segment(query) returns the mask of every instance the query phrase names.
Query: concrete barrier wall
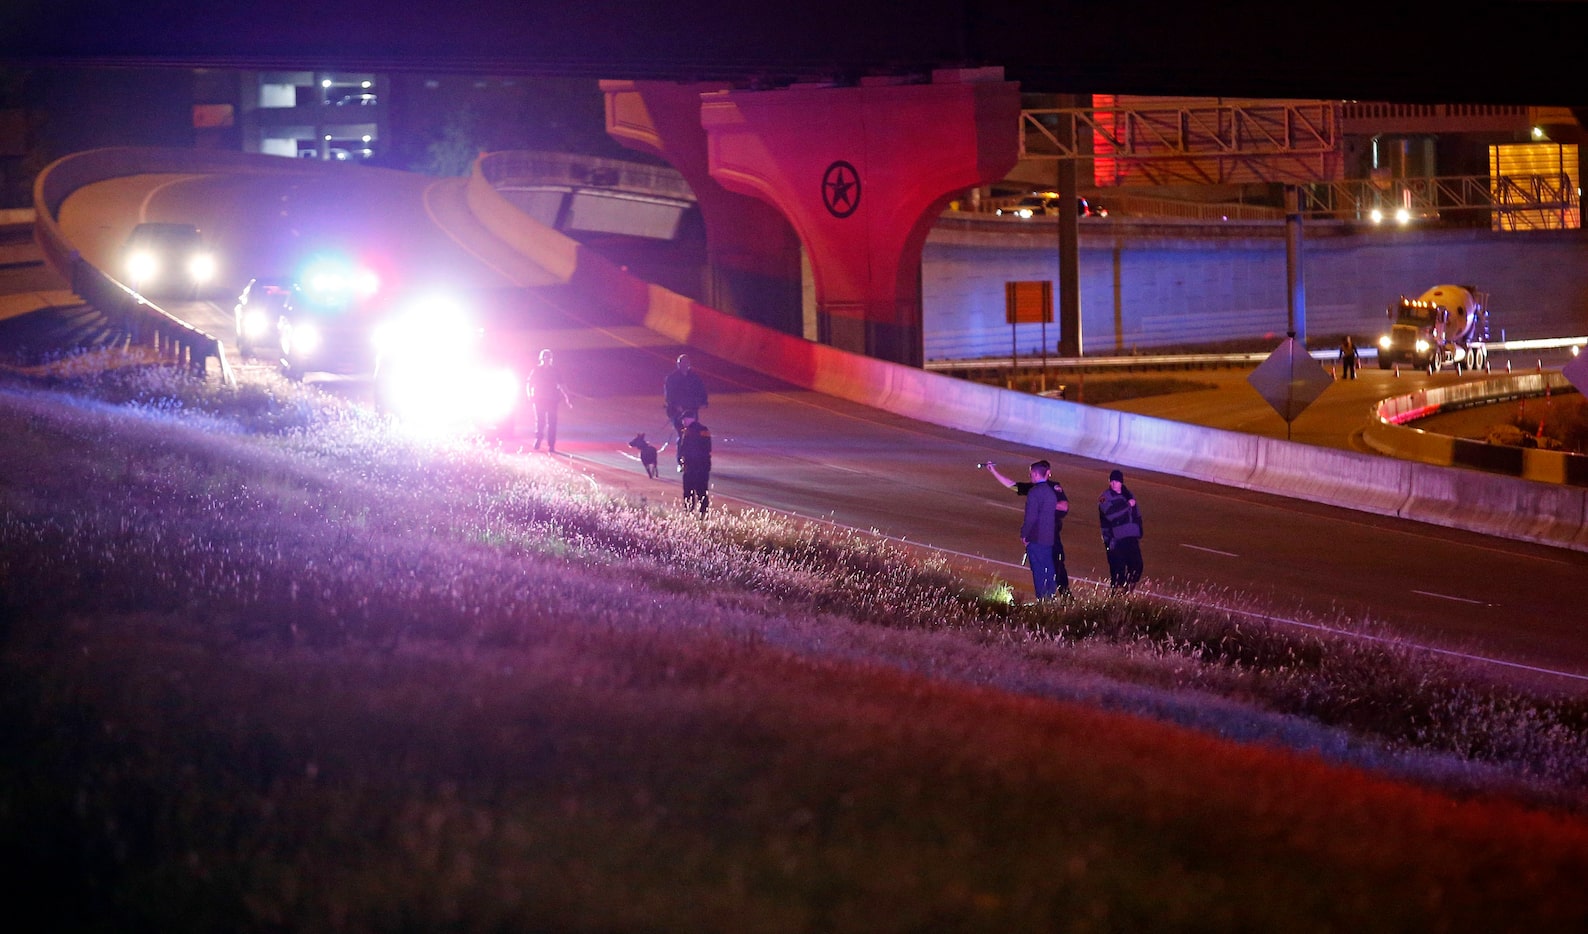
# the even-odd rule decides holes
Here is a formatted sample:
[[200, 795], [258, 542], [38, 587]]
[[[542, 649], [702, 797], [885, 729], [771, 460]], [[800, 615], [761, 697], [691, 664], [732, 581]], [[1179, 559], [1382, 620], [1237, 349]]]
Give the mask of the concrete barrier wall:
[[609, 307], [672, 339], [785, 380], [791, 384], [941, 426], [982, 434], [1035, 448], [1067, 452], [1125, 466], [1165, 472], [1252, 490], [1580, 550], [1588, 550], [1588, 490], [1245, 435], [1014, 392], [856, 355], [799, 339], [732, 317], [668, 291], [638, 281], [613, 264], [524, 215], [493, 190], [478, 165], [469, 182], [468, 202], [487, 229], [538, 263], [606, 297]]
[[1559, 373], [1530, 373], [1477, 381], [1451, 386], [1426, 389], [1380, 401], [1374, 416], [1364, 430], [1364, 441], [1373, 449], [1390, 456], [1430, 464], [1479, 469], [1545, 483], [1588, 487], [1588, 457], [1565, 452], [1496, 445], [1427, 432], [1411, 426], [1408, 422], [1449, 409], [1506, 400], [1544, 396], [1551, 392], [1575, 392], [1570, 383]]

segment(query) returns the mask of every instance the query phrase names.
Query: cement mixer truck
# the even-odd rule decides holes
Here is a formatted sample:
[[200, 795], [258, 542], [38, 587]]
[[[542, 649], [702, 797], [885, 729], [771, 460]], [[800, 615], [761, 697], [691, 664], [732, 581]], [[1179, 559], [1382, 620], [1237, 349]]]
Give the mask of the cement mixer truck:
[[1386, 370], [1398, 364], [1434, 371], [1448, 365], [1460, 368], [1484, 368], [1487, 363], [1486, 343], [1489, 336], [1488, 295], [1470, 286], [1436, 285], [1414, 299], [1403, 296], [1387, 310], [1391, 328], [1378, 339], [1378, 366]]

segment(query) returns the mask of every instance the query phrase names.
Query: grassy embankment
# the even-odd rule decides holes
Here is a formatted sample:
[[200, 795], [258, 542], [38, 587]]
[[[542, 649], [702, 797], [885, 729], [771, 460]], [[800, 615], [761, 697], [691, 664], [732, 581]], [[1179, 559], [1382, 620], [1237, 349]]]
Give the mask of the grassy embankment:
[[0, 840], [19, 908], [36, 907], [60, 929], [174, 930], [1007, 931], [1056, 930], [1580, 930], [1587, 920], [1588, 822], [1583, 817], [1588, 703], [1537, 696], [1395, 646], [1283, 631], [1192, 601], [1087, 594], [1071, 606], [1009, 607], [983, 585], [882, 541], [749, 511], [696, 521], [665, 505], [609, 495], [568, 465], [460, 445], [416, 445], [359, 413], [273, 381], [228, 394], [145, 371], [0, 387]]

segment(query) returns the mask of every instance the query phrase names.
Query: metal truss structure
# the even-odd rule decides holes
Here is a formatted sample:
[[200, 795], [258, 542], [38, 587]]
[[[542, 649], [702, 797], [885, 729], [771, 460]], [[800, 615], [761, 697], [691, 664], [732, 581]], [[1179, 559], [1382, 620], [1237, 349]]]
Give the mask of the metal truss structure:
[[1342, 102], [1284, 100], [1235, 102], [1199, 100], [1159, 104], [1023, 110], [1020, 116], [1020, 158], [1032, 160], [1072, 161], [1089, 165], [1098, 187], [1191, 184], [1270, 183], [1294, 186], [1299, 192], [1300, 210], [1307, 217], [1372, 220], [1376, 210], [1387, 218], [1442, 219], [1504, 229], [1543, 229], [1575, 226], [1580, 206], [1580, 192], [1567, 174], [1369, 179], [1343, 179]]
[[1154, 185], [1265, 182], [1303, 184], [1341, 177], [1340, 104], [1334, 101], [1256, 101], [1240, 103], [1190, 101], [1158, 105], [1024, 110], [1020, 118], [1020, 158], [1091, 161], [1101, 183]]
[[1488, 176], [1461, 176], [1372, 180], [1345, 180], [1298, 186], [1301, 213], [1309, 217], [1395, 222], [1439, 219], [1446, 222], [1465, 222], [1501, 230], [1575, 228], [1581, 201], [1579, 191], [1568, 174], [1560, 173], [1552, 175]]

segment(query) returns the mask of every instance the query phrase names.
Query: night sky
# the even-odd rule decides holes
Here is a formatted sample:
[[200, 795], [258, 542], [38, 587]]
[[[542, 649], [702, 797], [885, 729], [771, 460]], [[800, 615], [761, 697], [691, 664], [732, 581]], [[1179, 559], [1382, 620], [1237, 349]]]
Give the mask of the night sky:
[[861, 73], [918, 72], [937, 66], [1002, 64], [1027, 90], [1570, 105], [1588, 103], [1588, 84], [1578, 63], [1588, 21], [1588, 3], [1557, 0], [1496, 0], [1462, 5], [1421, 0], [1346, 0], [1326, 5], [1234, 0], [1216, 4], [1154, 0], [918, 0], [909, 4], [840, 0], [764, 3], [741, 0], [470, 0], [356, 0], [238, 5], [205, 0], [6, 0], [0, 9], [0, 62], [83, 61], [251, 67], [278, 65], [691, 80], [756, 80], [773, 84], [801, 78], [849, 79]]

